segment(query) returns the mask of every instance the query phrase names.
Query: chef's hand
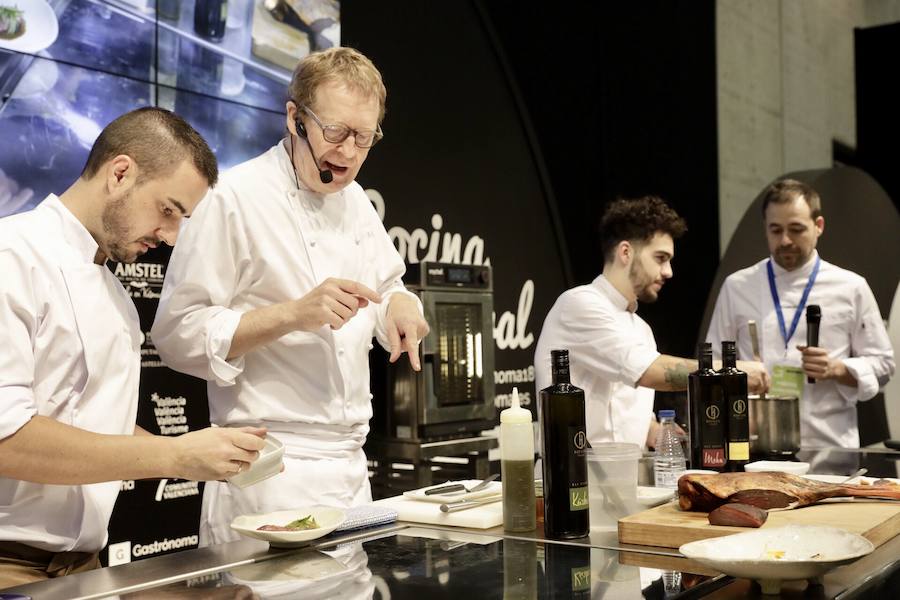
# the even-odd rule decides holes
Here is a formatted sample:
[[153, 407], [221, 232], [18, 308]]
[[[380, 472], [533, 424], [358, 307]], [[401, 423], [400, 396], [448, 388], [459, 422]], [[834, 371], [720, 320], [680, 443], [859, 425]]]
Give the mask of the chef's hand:
[[797, 349], [801, 351], [801, 365], [806, 375], [821, 380], [834, 379], [845, 385], [857, 386], [856, 378], [850, 373], [842, 360], [829, 357], [829, 351], [823, 348], [797, 345]]
[[770, 384], [770, 378], [765, 366], [762, 362], [754, 361], [737, 361], [736, 365], [738, 369], [747, 373], [748, 377], [748, 392], [752, 394], [760, 394], [768, 391]]
[[329, 278], [298, 300], [291, 304], [294, 320], [300, 331], [315, 331], [327, 324], [334, 330], [339, 329], [370, 302], [381, 303], [381, 295], [362, 284], [351, 280]]
[[416, 372], [421, 370], [418, 348], [419, 341], [431, 330], [419, 311], [418, 302], [408, 295], [397, 293], [391, 297], [386, 316], [387, 333], [390, 344], [390, 355], [389, 362], [396, 362], [404, 351], [408, 354], [411, 366]]
[[224, 479], [247, 469], [251, 463], [257, 459], [265, 444], [266, 429], [257, 427], [230, 428], [226, 427], [211, 427], [179, 436], [171, 440], [175, 443], [173, 474], [183, 479], [199, 481]]

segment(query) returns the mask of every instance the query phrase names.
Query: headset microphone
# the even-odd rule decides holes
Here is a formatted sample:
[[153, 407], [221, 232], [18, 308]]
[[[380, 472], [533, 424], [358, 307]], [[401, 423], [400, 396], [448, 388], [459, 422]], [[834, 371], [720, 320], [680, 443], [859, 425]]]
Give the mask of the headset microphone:
[[318, 171], [321, 183], [326, 184], [330, 184], [333, 180], [333, 174], [331, 170], [321, 168], [318, 160], [315, 155], [312, 147], [308, 139], [307, 131], [305, 127], [298, 117], [295, 121], [296, 129], [299, 137], [301, 137], [306, 141], [313, 161]]

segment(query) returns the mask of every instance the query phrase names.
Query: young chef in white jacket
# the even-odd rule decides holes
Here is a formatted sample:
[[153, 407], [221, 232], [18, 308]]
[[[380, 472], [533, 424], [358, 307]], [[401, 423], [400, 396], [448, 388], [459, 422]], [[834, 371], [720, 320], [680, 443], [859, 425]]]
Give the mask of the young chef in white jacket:
[[286, 106], [288, 136], [267, 152], [228, 171], [184, 228], [171, 258], [152, 334], [162, 360], [174, 369], [207, 379], [211, 421], [219, 425], [262, 424], [285, 444], [284, 473], [244, 489], [223, 482], [205, 486], [200, 533], [201, 545], [237, 539], [229, 524], [236, 515], [318, 504], [346, 507], [371, 501], [363, 446], [372, 413], [368, 361], [373, 334], [391, 353], [391, 362], [407, 351], [413, 368], [420, 369], [417, 344], [428, 331], [418, 300], [401, 285], [405, 267], [367, 196], [354, 180], [371, 147], [380, 139], [386, 92], [379, 72], [367, 58], [351, 48], [336, 48], [308, 55], [295, 69]]
[[[550, 350], [560, 348], [570, 350], [571, 383], [585, 389], [587, 433], [590, 442], [625, 442], [650, 447], [654, 446], [659, 426], [653, 413], [654, 391], [678, 391], [686, 389], [690, 372], [697, 369], [697, 361], [659, 353], [650, 327], [636, 312], [639, 302], [655, 302], [665, 282], [673, 276], [674, 240], [686, 232], [686, 225], [679, 215], [657, 196], [647, 196], [634, 199], [621, 199], [609, 204], [602, 217], [601, 240], [604, 263], [602, 273], [590, 283], [566, 291], [557, 300], [545, 319], [535, 351], [536, 387], [541, 390], [551, 384]], [[761, 363], [741, 362], [740, 367], [748, 372], [750, 389], [765, 391], [767, 384], [766, 371]]]
[[[856, 448], [860, 445], [855, 403], [873, 398], [895, 371], [893, 349], [872, 291], [863, 277], [822, 260], [815, 249], [825, 225], [819, 194], [810, 186], [795, 180], [782, 180], [771, 185], [765, 192], [763, 211], [770, 257], [730, 275], [724, 283], [717, 300], [707, 337], [715, 353], [721, 351], [721, 340], [736, 340], [739, 355], [752, 356], [748, 320], [757, 322], [761, 356], [773, 376], [773, 385], [801, 398], [801, 444], [806, 447], [837, 446]], [[818, 304], [822, 310], [818, 346], [807, 348], [805, 306]], [[813, 377], [816, 383], [808, 383], [807, 377]]]
[[0, 220], [0, 506], [0, 588], [99, 567], [97, 553], [106, 544], [108, 523], [122, 479], [177, 477], [197, 480], [222, 478], [234, 474], [255, 459], [263, 445], [262, 428], [243, 431], [207, 429], [172, 438], [152, 435], [136, 427], [141, 336], [137, 311], [123, 287], [105, 264], [108, 259], [129, 263], [158, 243], [174, 244], [182, 217], [189, 216], [217, 176], [216, 160], [201, 136], [179, 117], [163, 109], [145, 108], [123, 115], [106, 127], [94, 144], [81, 177], [61, 196], [50, 195], [34, 210]]

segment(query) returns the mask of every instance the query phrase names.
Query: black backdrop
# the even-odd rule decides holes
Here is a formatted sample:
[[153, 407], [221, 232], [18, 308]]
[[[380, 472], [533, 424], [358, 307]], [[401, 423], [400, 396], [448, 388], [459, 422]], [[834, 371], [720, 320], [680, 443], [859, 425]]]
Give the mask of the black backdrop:
[[[458, 2], [430, 2], [345, 0], [342, 6], [343, 44], [357, 47], [372, 58], [384, 72], [389, 93], [387, 132], [405, 127], [400, 144], [427, 152], [427, 160], [456, 168], [463, 193], [473, 193], [489, 179], [495, 184], [516, 176], [502, 170], [505, 152], [490, 153], [480, 142], [492, 132], [468, 126], [485, 111], [483, 91], [488, 74], [479, 64], [497, 59], [523, 109], [549, 176], [552, 200], [559, 215], [572, 277], [565, 286], [588, 283], [602, 268], [596, 227], [605, 204], [619, 195], [655, 193], [667, 199], [688, 222], [689, 232], [676, 246], [675, 275], [655, 305], [641, 306], [640, 313], [654, 329], [661, 352], [693, 355], [705, 303], [718, 263], [718, 194], [714, 4], [711, 0], [629, 4], [583, 2], [545, 3], [493, 0]], [[383, 170], [404, 168], [392, 152], [374, 152], [362, 174], [364, 179]], [[463, 136], [465, 143], [447, 145], [446, 136]], [[537, 332], [544, 316], [534, 312]], [[409, 177], [428, 182], [413, 169]], [[563, 290], [543, 290], [556, 295]], [[403, 125], [417, 121], [416, 128]]]

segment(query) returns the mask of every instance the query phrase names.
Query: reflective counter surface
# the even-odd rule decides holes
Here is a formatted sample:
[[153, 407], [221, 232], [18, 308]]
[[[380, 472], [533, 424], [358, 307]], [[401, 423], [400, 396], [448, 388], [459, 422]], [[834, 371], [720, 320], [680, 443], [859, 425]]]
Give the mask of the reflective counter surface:
[[[673, 549], [619, 544], [615, 533], [594, 533], [588, 538], [564, 542], [544, 540], [540, 528], [533, 534], [512, 536], [499, 529], [477, 530], [398, 523], [390, 526], [323, 538], [304, 548], [285, 550], [270, 549], [266, 543], [248, 540], [177, 553], [2, 591], [48, 600], [86, 598], [341, 598], [345, 599], [480, 598], [715, 598], [763, 597], [757, 583], [726, 577], [690, 561]], [[780, 596], [786, 598], [845, 598], [896, 597], [900, 594], [900, 535], [877, 548], [873, 553], [827, 574], [822, 585], [809, 585], [804, 581], [785, 582]], [[828, 473], [827, 464], [842, 468], [852, 459], [876, 476], [897, 476], [898, 451], [817, 451], [821, 473]], [[797, 458], [813, 459], [812, 451], [802, 451]]]

